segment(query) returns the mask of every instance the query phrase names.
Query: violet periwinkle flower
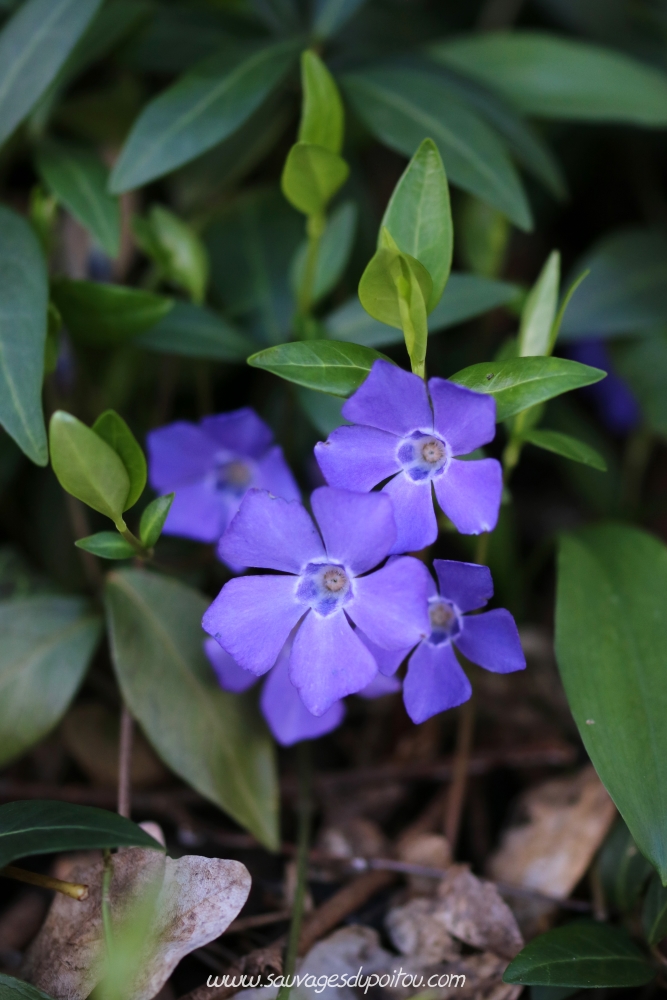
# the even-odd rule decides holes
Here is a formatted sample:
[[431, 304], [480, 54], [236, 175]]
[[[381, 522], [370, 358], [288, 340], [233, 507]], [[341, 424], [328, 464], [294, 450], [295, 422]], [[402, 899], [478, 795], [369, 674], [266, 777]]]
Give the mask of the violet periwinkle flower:
[[251, 408], [246, 407], [235, 411], [205, 418], [197, 425], [189, 422], [179, 421], [149, 432], [147, 440], [150, 485], [160, 494], [175, 492], [175, 497], [164, 527], [165, 533], [204, 542], [218, 542], [238, 508], [244, 495], [252, 487], [266, 489], [288, 500], [300, 500], [300, 492], [279, 446], [274, 444], [272, 431]]
[[352, 622], [383, 650], [397, 650], [417, 643], [430, 632], [427, 601], [430, 575], [421, 561], [405, 555], [378, 569], [396, 543], [396, 528], [390, 498], [380, 493], [358, 493], [321, 486], [310, 498], [317, 527], [303, 506], [255, 489], [248, 492], [220, 543], [220, 554], [230, 563], [275, 570], [282, 575], [255, 575], [230, 580], [203, 616], [203, 626], [242, 667], [260, 676], [272, 668], [292, 631], [296, 628], [289, 656], [289, 676], [308, 711], [320, 717], [344, 696], [361, 691], [373, 680], [378, 670], [375, 658], [352, 628]]
[[389, 478], [382, 491], [393, 501], [397, 531], [392, 553], [420, 550], [435, 541], [438, 532], [431, 487], [435, 490], [439, 505], [461, 533], [474, 534], [492, 530], [496, 526], [502, 491], [502, 469], [496, 459], [456, 460], [494, 439], [496, 400], [440, 378], [430, 378], [428, 388], [422, 379], [383, 360], [376, 360], [366, 381], [345, 403], [341, 414], [354, 425], [335, 429], [326, 442], [317, 444], [314, 452], [326, 480], [331, 486], [365, 492]]
[[579, 342], [567, 345], [567, 356], [581, 363], [607, 371], [607, 377], [598, 382], [579, 391], [589, 397], [597, 408], [602, 421], [613, 434], [629, 434], [641, 424], [642, 416], [640, 405], [628, 383], [614, 371], [612, 359], [604, 341], [599, 338], [588, 338]]
[[[470, 698], [472, 691], [470, 683], [456, 657], [454, 647], [472, 662], [492, 672], [507, 673], [525, 669], [526, 663], [517, 628], [511, 613], [504, 609], [495, 609], [476, 615], [466, 614], [485, 606], [493, 594], [493, 582], [488, 567], [476, 564], [436, 559], [432, 562], [439, 582], [439, 590], [429, 573], [428, 611], [430, 620], [430, 634], [421, 641], [410, 657], [403, 690], [406, 709], [414, 723], [420, 723], [438, 713], [461, 704]], [[382, 673], [393, 674], [408, 651], [388, 654], [370, 644]]]

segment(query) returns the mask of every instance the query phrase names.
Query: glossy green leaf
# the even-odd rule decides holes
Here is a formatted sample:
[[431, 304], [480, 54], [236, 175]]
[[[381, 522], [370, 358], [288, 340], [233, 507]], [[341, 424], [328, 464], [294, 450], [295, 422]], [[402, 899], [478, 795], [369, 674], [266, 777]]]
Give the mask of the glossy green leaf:
[[667, 599], [667, 548], [651, 535], [630, 526], [607, 524], [564, 537], [559, 555], [556, 624], [556, 654], [569, 704], [589, 756], [628, 827], [638, 847], [667, 883], [667, 842], [663, 834], [667, 823], [667, 732], [664, 721], [667, 710], [667, 689], [663, 682], [667, 621], [664, 610]]
[[556, 251], [552, 251], [528, 296], [522, 311], [518, 342], [518, 353], [520, 357], [550, 355], [552, 346], [552, 330], [557, 310], [560, 282], [560, 254]]
[[648, 427], [663, 438], [667, 438], [667, 394], [665, 390], [667, 375], [667, 334], [661, 332], [654, 335], [613, 344], [610, 349], [615, 371], [626, 380], [639, 402], [643, 415]]
[[530, 229], [532, 225], [530, 208], [518, 175], [498, 134], [469, 107], [456, 100], [438, 74], [399, 68], [372, 70], [346, 75], [342, 81], [345, 92], [353, 106], [368, 128], [379, 140], [404, 155], [412, 156], [424, 138], [432, 138], [438, 147], [450, 182], [461, 187], [502, 211], [521, 229]]
[[247, 698], [220, 690], [204, 653], [201, 619], [210, 599], [174, 580], [141, 570], [128, 569], [111, 573], [107, 579], [106, 600], [113, 663], [125, 701], [159, 755], [170, 768], [204, 796], [221, 807], [269, 848], [276, 849], [279, 842], [277, 822], [278, 801], [277, 776], [272, 741]]
[[369, 348], [350, 343], [322, 340], [277, 345], [257, 353], [248, 358], [248, 364], [254, 367], [261, 368], [304, 387], [344, 397], [351, 395], [366, 378], [374, 362], [383, 355]]
[[79, 598], [48, 595], [29, 597], [0, 602], [0, 628], [3, 638], [0, 653], [0, 766], [18, 757], [46, 736], [58, 723], [76, 694], [100, 638], [101, 624], [99, 616], [93, 614], [87, 602]]
[[283, 193], [289, 202], [298, 210], [307, 215], [320, 215], [324, 213], [329, 201], [347, 179], [349, 168], [342, 158], [324, 147], [298, 142], [290, 148], [281, 179], [281, 185]]
[[46, 264], [37, 239], [28, 223], [9, 209], [0, 206], [0, 423], [29, 458], [38, 465], [46, 465], [48, 458], [46, 435], [41, 397], [44, 368], [48, 294]]
[[605, 472], [607, 468], [604, 458], [591, 446], [567, 434], [557, 431], [541, 429], [534, 429], [520, 434], [520, 439], [526, 442], [576, 462], [582, 463], [600, 471]]
[[182, 356], [229, 362], [245, 362], [248, 352], [252, 347], [252, 341], [211, 309], [177, 301], [169, 312], [153, 326], [134, 341], [137, 346], [150, 350]]
[[142, 514], [140, 524], [140, 538], [143, 545], [147, 548], [152, 548], [158, 541], [175, 495], [173, 492], [154, 500], [146, 507]]
[[194, 303], [199, 305], [204, 301], [209, 274], [208, 254], [204, 245], [193, 229], [172, 212], [159, 205], [154, 205], [150, 211], [147, 219], [135, 218], [133, 225], [137, 242], [143, 251], [154, 260], [163, 278], [186, 291]]
[[55, 852], [136, 846], [164, 851], [163, 847], [140, 827], [128, 819], [108, 810], [50, 800], [13, 801], [0, 806], [0, 868], [19, 858]]
[[143, 492], [147, 479], [147, 465], [143, 451], [127, 424], [114, 410], [107, 410], [98, 417], [92, 426], [92, 430], [116, 452], [122, 461], [128, 475], [130, 483], [130, 489], [125, 504], [124, 510], [128, 509], [134, 505]]
[[325, 39], [336, 33], [356, 12], [365, 2], [365, 0], [314, 0], [314, 16], [313, 31], [316, 38]]
[[45, 185], [65, 208], [87, 229], [102, 249], [113, 259], [118, 256], [120, 245], [120, 211], [117, 199], [107, 193], [108, 170], [92, 151], [77, 147], [48, 144], [39, 149], [37, 155], [37, 168]]
[[63, 411], [56, 411], [51, 418], [49, 432], [52, 467], [61, 485], [66, 491], [119, 524], [123, 523], [122, 514], [125, 509], [130, 489], [130, 479], [124, 464], [117, 452], [92, 430], [73, 416]]
[[663, 887], [658, 876], [654, 874], [649, 886], [642, 910], [642, 921], [645, 937], [649, 944], [656, 945], [667, 935], [667, 889]]
[[606, 372], [568, 359], [549, 357], [527, 357], [473, 365], [451, 376], [450, 380], [479, 392], [492, 394], [497, 402], [496, 420], [500, 422], [534, 405], [575, 389], [598, 382], [606, 376]]
[[344, 111], [342, 101], [335, 81], [324, 63], [312, 50], [306, 50], [301, 56], [301, 75], [303, 95], [301, 120], [298, 135], [299, 142], [323, 147], [336, 154], [341, 153], [344, 131]]
[[4, 27], [0, 37], [0, 143], [4, 142], [30, 111], [56, 75], [99, 8], [103, 0], [27, 0]]
[[[353, 247], [358, 215], [356, 204], [347, 200], [337, 207], [327, 221], [326, 228], [320, 242], [311, 301], [316, 303], [332, 291], [344, 273]], [[295, 293], [298, 288], [303, 275], [307, 252], [307, 241], [304, 241], [298, 249], [292, 264], [290, 276], [292, 287]]]
[[470, 76], [498, 91], [525, 113], [550, 118], [575, 120], [626, 122], [646, 126], [663, 126], [667, 124], [667, 76], [660, 71], [618, 52], [585, 42], [538, 31], [495, 31], [474, 36], [466, 36], [434, 46], [431, 51], [436, 58], [457, 71]]
[[124, 560], [136, 557], [136, 550], [116, 531], [103, 531], [80, 539], [74, 543], [77, 547], [101, 558], [112, 560]]
[[599, 853], [597, 865], [606, 905], [622, 913], [628, 913], [634, 908], [645, 884], [653, 871], [652, 867], [638, 849], [624, 821], [619, 817], [606, 839]]
[[554, 929], [533, 939], [508, 966], [503, 977], [505, 983], [553, 986], [575, 986], [583, 988], [620, 987], [639, 986], [649, 982], [655, 977], [656, 971], [642, 951], [634, 944], [626, 931], [606, 924], [581, 921], [568, 924]]
[[16, 979], [3, 973], [0, 973], [0, 1000], [54, 1000], [49, 995], [24, 981]]
[[170, 312], [174, 304], [172, 299], [146, 291], [124, 286], [87, 281], [78, 281], [60, 278], [52, 283], [52, 296], [72, 337], [83, 344], [98, 347], [112, 346], [126, 341], [151, 328]]
[[440, 300], [450, 273], [453, 247], [453, 228], [447, 180], [438, 148], [431, 139], [425, 139], [420, 145], [395, 188], [384, 215], [381, 226], [387, 228], [400, 250], [418, 260], [428, 272], [432, 282], [432, 290], [426, 304], [427, 312], [431, 313]]
[[233, 134], [260, 106], [284, 77], [293, 63], [299, 49], [298, 42], [286, 41], [259, 47], [230, 42], [219, 52], [189, 71], [185, 76], [148, 104], [133, 127], [111, 176], [111, 191], [118, 193], [135, 188], [167, 173], [200, 155]]

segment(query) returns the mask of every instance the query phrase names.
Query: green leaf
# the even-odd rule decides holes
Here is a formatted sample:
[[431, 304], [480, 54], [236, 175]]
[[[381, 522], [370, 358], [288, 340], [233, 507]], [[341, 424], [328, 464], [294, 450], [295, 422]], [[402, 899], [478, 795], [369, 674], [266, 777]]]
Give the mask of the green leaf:
[[281, 178], [281, 185], [283, 193], [289, 202], [298, 210], [309, 216], [323, 214], [330, 200], [346, 180], [349, 173], [349, 167], [341, 156], [323, 147], [297, 141], [290, 149]]
[[107, 193], [108, 170], [92, 151], [76, 147], [67, 147], [50, 143], [40, 148], [37, 153], [37, 168], [44, 183], [63, 206], [88, 230], [99, 245], [111, 258], [117, 258], [120, 247], [120, 210], [117, 200]]
[[143, 251], [156, 262], [163, 278], [186, 291], [194, 303], [199, 305], [204, 301], [209, 274], [208, 254], [204, 245], [194, 230], [170, 211], [156, 204], [151, 210], [147, 219], [135, 218], [133, 225], [137, 242]]
[[48, 460], [46, 433], [41, 399], [46, 341], [48, 292], [45, 260], [36, 237], [26, 220], [0, 205], [0, 423], [29, 458], [38, 465], [45, 466]]
[[365, 0], [315, 0], [314, 7], [314, 15], [313, 32], [316, 38], [325, 39], [336, 33], [356, 12], [365, 2]]
[[162, 846], [135, 823], [113, 812], [98, 808], [48, 800], [13, 801], [0, 806], [0, 868], [19, 858], [55, 852], [136, 846], [163, 851]]
[[432, 291], [426, 303], [427, 313], [432, 312], [440, 300], [450, 273], [453, 247], [453, 228], [447, 180], [438, 148], [431, 139], [425, 139], [415, 153], [395, 188], [380, 225], [387, 228], [400, 250], [418, 260], [427, 271], [432, 281]]
[[77, 691], [100, 638], [101, 624], [99, 616], [93, 615], [87, 602], [79, 598], [48, 595], [23, 598], [0, 602], [0, 628], [3, 638], [0, 654], [0, 767], [18, 757], [45, 737], [60, 721]]
[[665, 390], [667, 375], [667, 336], [662, 332], [654, 335], [612, 345], [611, 355], [615, 371], [628, 382], [639, 402], [646, 422], [651, 429], [663, 438], [667, 437], [667, 394]]
[[278, 794], [273, 744], [247, 698], [221, 691], [204, 654], [201, 618], [210, 600], [181, 583], [140, 570], [128, 569], [114, 572], [107, 577], [106, 600], [113, 662], [125, 701], [160, 756], [170, 768], [207, 798], [221, 807], [269, 848], [276, 849], [280, 840], [277, 826]]
[[359, 298], [364, 309], [374, 318], [386, 324], [403, 330], [400, 289], [407, 283], [411, 283], [413, 276], [420, 289], [424, 303], [430, 298], [432, 286], [430, 276], [424, 267], [416, 259], [389, 247], [381, 247], [376, 252], [364, 271], [359, 284]]
[[664, 884], [667, 880], [667, 842], [663, 834], [667, 824], [667, 732], [664, 722], [667, 711], [667, 689], [664, 684], [664, 649], [667, 643], [667, 621], [664, 610], [667, 599], [667, 548], [651, 535], [630, 526], [607, 524], [563, 537], [559, 558], [556, 624], [556, 655], [569, 704], [590, 758], [627, 825], [640, 851], [657, 869]]
[[566, 359], [554, 357], [527, 357], [473, 365], [451, 376], [450, 380], [479, 392], [492, 394], [497, 402], [496, 420], [500, 422], [534, 405], [575, 389], [598, 382], [607, 375], [604, 371]]
[[667, 890], [663, 886], [655, 873], [649, 885], [642, 912], [642, 921], [645, 937], [650, 945], [657, 945], [667, 934]]
[[344, 397], [351, 395], [365, 380], [374, 362], [383, 355], [371, 349], [350, 343], [322, 340], [277, 345], [257, 353], [248, 358], [248, 364], [254, 367], [261, 368], [304, 387]]
[[0, 973], [0, 1000], [54, 1000], [51, 996], [23, 981], [7, 975]]
[[326, 437], [337, 427], [346, 422], [342, 416], [341, 411], [343, 400], [339, 397], [300, 386], [296, 390], [296, 396], [303, 411], [309, 419], [313, 426], [318, 432]]
[[603, 457], [591, 446], [569, 435], [557, 431], [541, 429], [535, 429], [520, 434], [519, 439], [574, 461], [586, 465], [603, 472], [607, 471], [607, 465]]
[[530, 1000], [565, 1000], [579, 992], [579, 987], [556, 987], [532, 986], [530, 989]]
[[175, 494], [171, 493], [153, 500], [142, 513], [140, 524], [140, 539], [145, 548], [152, 548], [158, 540], [163, 529], [164, 524], [172, 504]]
[[63, 411], [55, 411], [50, 422], [50, 446], [52, 467], [62, 487], [69, 493], [113, 520], [116, 524], [124, 525], [122, 516], [130, 491], [130, 479], [124, 464], [117, 452], [92, 430], [73, 416]]
[[342, 150], [344, 130], [344, 111], [342, 101], [334, 79], [321, 59], [311, 50], [305, 50], [301, 57], [301, 75], [303, 95], [302, 112], [298, 136], [299, 143], [311, 144], [323, 147], [338, 155]]
[[74, 339], [85, 345], [100, 347], [112, 346], [126, 341], [151, 328], [173, 308], [173, 300], [153, 293], [124, 286], [87, 281], [78, 281], [60, 278], [52, 283], [52, 296], [66, 326]]
[[102, 0], [27, 0], [8, 22], [0, 35], [0, 143], [4, 142], [30, 111], [54, 78], [101, 5]]
[[622, 913], [627, 913], [634, 909], [645, 883], [654, 870], [638, 849], [624, 821], [619, 817], [605, 841], [598, 855], [598, 869], [606, 903]]
[[498, 91], [525, 113], [543, 117], [570, 120], [623, 122], [653, 127], [667, 125], [667, 75], [623, 54], [585, 42], [557, 37], [552, 34], [534, 31], [494, 31], [438, 44], [430, 50], [434, 57], [458, 72], [468, 75]]
[[127, 424], [114, 410], [107, 410], [98, 417], [92, 426], [92, 430], [116, 452], [122, 461], [128, 475], [130, 483], [130, 490], [123, 509], [126, 510], [133, 506], [142, 494], [147, 480], [147, 465], [143, 451]]
[[431, 137], [438, 147], [450, 182], [468, 191], [506, 214], [520, 229], [528, 230], [533, 226], [529, 205], [519, 177], [502, 142], [494, 131], [475, 112], [452, 96], [451, 91], [436, 73], [427, 73], [410, 69], [379, 69], [346, 75], [342, 81], [344, 90], [354, 108], [371, 132], [382, 142], [404, 155], [412, 156], [424, 138]]
[[638, 986], [650, 982], [657, 972], [624, 930], [606, 924], [581, 921], [556, 928], [532, 940], [509, 965], [503, 977], [505, 983], [588, 988]]
[[[351, 201], [345, 201], [335, 209], [327, 221], [327, 225], [320, 243], [313, 289], [311, 300], [313, 305], [330, 293], [339, 281], [347, 265], [353, 246], [358, 214], [356, 204]], [[308, 244], [305, 240], [299, 247], [292, 263], [290, 274], [292, 288], [295, 293], [300, 284], [305, 266]]]
[[101, 558], [112, 560], [123, 560], [133, 558], [136, 554], [135, 548], [116, 531], [103, 531], [80, 539], [74, 543], [77, 547]]
[[557, 311], [560, 281], [560, 255], [558, 251], [552, 251], [528, 296], [522, 311], [518, 342], [518, 353], [520, 357], [535, 356], [545, 356], [551, 354], [552, 342], [551, 334]]
[[135, 345], [145, 349], [183, 356], [230, 362], [245, 362], [248, 352], [252, 347], [252, 341], [216, 313], [205, 307], [177, 301], [172, 309], [152, 327], [134, 341]]
[[227, 44], [221, 51], [205, 60], [147, 105], [135, 123], [112, 174], [110, 184], [112, 192], [118, 193], [135, 188], [166, 174], [210, 149], [234, 133], [260, 106], [284, 77], [293, 63], [299, 48], [298, 42], [288, 41], [267, 45], [244, 45], [234, 41]]

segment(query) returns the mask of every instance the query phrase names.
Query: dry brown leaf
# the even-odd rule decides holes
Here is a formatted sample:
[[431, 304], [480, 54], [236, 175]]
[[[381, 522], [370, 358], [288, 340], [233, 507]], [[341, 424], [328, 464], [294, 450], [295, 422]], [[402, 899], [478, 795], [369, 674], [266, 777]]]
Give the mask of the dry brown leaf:
[[452, 865], [438, 885], [438, 898], [442, 922], [451, 935], [472, 946], [506, 958], [513, 958], [525, 944], [513, 913], [501, 897], [493, 884], [478, 878], [464, 865]]
[[[61, 729], [63, 741], [69, 753], [84, 773], [95, 783], [115, 787], [118, 782], [119, 737], [119, 716], [100, 704], [76, 705], [70, 710], [63, 721]], [[134, 726], [131, 771], [132, 786], [136, 788], [148, 787], [163, 783], [169, 778], [168, 772], [148, 743], [139, 728]]]
[[408, 956], [427, 963], [437, 963], [458, 958], [460, 949], [447, 930], [442, 915], [439, 901], [426, 898], [414, 898], [404, 905], [391, 908], [385, 919], [385, 925], [391, 941], [401, 955]]
[[387, 851], [387, 840], [379, 825], [372, 821], [358, 816], [333, 825], [325, 826], [318, 837], [318, 846], [320, 850], [333, 857], [344, 859], [359, 857], [369, 858], [382, 856]]
[[[451, 865], [452, 859], [451, 848], [448, 841], [444, 836], [437, 834], [420, 833], [398, 843], [398, 853], [399, 859], [407, 864], [438, 869], [444, 871]], [[437, 879], [423, 876], [411, 875], [408, 879], [408, 887], [411, 894], [421, 896], [436, 896], [438, 884]]]

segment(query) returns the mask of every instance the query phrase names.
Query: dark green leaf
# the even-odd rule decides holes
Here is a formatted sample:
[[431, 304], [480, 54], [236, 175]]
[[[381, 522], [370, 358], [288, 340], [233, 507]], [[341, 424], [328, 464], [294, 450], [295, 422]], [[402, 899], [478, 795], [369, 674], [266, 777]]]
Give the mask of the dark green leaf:
[[0, 205], [0, 423], [30, 459], [38, 465], [46, 465], [48, 460], [47, 443], [41, 399], [47, 326], [47, 309], [48, 295], [46, 265], [37, 239], [27, 221]]
[[[331, 214], [320, 243], [311, 302], [316, 303], [332, 291], [340, 279], [347, 265], [353, 245], [357, 221], [357, 207], [353, 201], [345, 201]], [[292, 288], [296, 290], [299, 286], [303, 273], [307, 251], [307, 241], [304, 241], [298, 249], [291, 268], [291, 278]]]
[[344, 126], [344, 109], [335, 81], [326, 66], [314, 51], [306, 50], [301, 56], [301, 75], [303, 95], [302, 104], [302, 112], [298, 137], [300, 143], [313, 144], [323, 147], [336, 154], [340, 153], [343, 144]]
[[82, 680], [100, 636], [101, 619], [92, 613], [88, 604], [80, 598], [53, 596], [36, 596], [0, 602], [0, 631], [3, 637], [0, 652], [0, 766], [19, 756], [46, 736], [64, 715]]
[[657, 972], [624, 930], [600, 923], [582, 921], [559, 927], [533, 939], [508, 966], [503, 977], [503, 982], [518, 984], [589, 988], [638, 986], [650, 982]]
[[281, 185], [283, 193], [289, 202], [298, 210], [307, 215], [323, 215], [330, 200], [346, 180], [349, 173], [349, 167], [341, 156], [323, 147], [298, 141], [290, 149], [281, 178]]
[[106, 602], [111, 638], [112, 657], [124, 699], [159, 755], [176, 773], [206, 797], [222, 808], [272, 850], [278, 846], [277, 811], [277, 779], [272, 742], [247, 699], [220, 690], [204, 654], [201, 618], [209, 602], [204, 596], [176, 581], [140, 570], [128, 569], [107, 576]]
[[138, 244], [145, 253], [154, 260], [163, 278], [186, 291], [194, 303], [200, 304], [204, 301], [209, 274], [209, 267], [207, 251], [197, 233], [177, 216], [162, 206], [154, 205], [146, 219], [135, 218], [134, 223], [134, 231]]
[[552, 34], [534, 31], [494, 31], [486, 34], [465, 37], [435, 46], [432, 50], [435, 57], [454, 69], [498, 90], [523, 112], [543, 117], [576, 120], [627, 122], [647, 126], [664, 126], [667, 122], [667, 77], [661, 72], [620, 53], [581, 41], [556, 37]]
[[623, 913], [627, 913], [633, 909], [641, 893], [642, 889], [653, 869], [638, 849], [624, 821], [619, 817], [605, 841], [598, 855], [598, 869], [606, 904]]
[[118, 193], [135, 188], [167, 173], [205, 152], [235, 132], [264, 101], [284, 77], [294, 61], [299, 47], [297, 42], [289, 41], [259, 47], [230, 42], [217, 54], [207, 59], [148, 104], [135, 124], [111, 176], [111, 191]]
[[667, 549], [659, 540], [633, 527], [611, 524], [589, 529], [563, 539], [559, 560], [556, 624], [556, 655], [570, 707], [592, 762], [625, 821], [640, 851], [667, 882], [667, 842], [663, 834], [667, 824], [667, 730], [663, 724], [667, 711], [667, 690], [663, 681], [667, 626], [664, 610], [667, 599]]
[[140, 524], [140, 538], [145, 548], [152, 548], [158, 541], [175, 495], [173, 492], [154, 500], [146, 507], [142, 514]]
[[248, 352], [252, 347], [252, 341], [212, 310], [205, 307], [177, 301], [173, 309], [156, 324], [136, 339], [135, 344], [145, 349], [189, 357], [202, 358], [216, 361], [245, 362]]
[[135, 846], [163, 850], [162, 846], [133, 822], [113, 812], [98, 808], [48, 800], [15, 801], [0, 807], [0, 867], [4, 867], [16, 859], [34, 855], [56, 852]]
[[354, 107], [369, 129], [377, 138], [399, 152], [411, 157], [424, 138], [432, 137], [440, 151], [449, 180], [497, 208], [523, 229], [531, 229], [532, 223], [530, 209], [518, 175], [502, 142], [494, 131], [467, 106], [456, 100], [438, 75], [406, 69], [380, 69], [347, 75], [343, 80], [344, 90]]
[[52, 1000], [54, 999], [42, 991], [23, 981], [7, 975], [0, 973], [0, 1000]]
[[496, 420], [500, 422], [534, 405], [575, 389], [598, 382], [607, 375], [604, 371], [562, 358], [546, 357], [527, 357], [473, 365], [451, 376], [452, 381], [477, 391], [493, 395], [497, 404]]
[[569, 435], [557, 431], [540, 429], [526, 431], [520, 435], [521, 440], [574, 461], [587, 465], [604, 473], [607, 468], [604, 458], [591, 446]]
[[0, 144], [7, 138], [27, 115], [54, 78], [99, 8], [102, 0], [27, 0], [5, 26], [0, 37]]
[[74, 338], [83, 344], [98, 347], [112, 346], [126, 341], [151, 328], [170, 312], [174, 304], [173, 300], [153, 293], [124, 286], [87, 281], [76, 281], [61, 278], [53, 282], [52, 295], [67, 328]]
[[366, 0], [315, 0], [314, 7], [314, 17], [313, 30], [315, 37], [323, 39], [335, 34], [356, 12]]
[[133, 558], [136, 554], [135, 549], [118, 532], [108, 531], [103, 531], [80, 539], [75, 542], [76, 546], [101, 558], [113, 560], [123, 560]]
[[656, 335], [612, 345], [611, 353], [615, 371], [628, 382], [639, 402], [646, 422], [651, 429], [662, 437], [667, 437], [667, 394], [666, 390], [667, 368], [667, 334], [658, 332]]
[[147, 479], [147, 469], [146, 460], [142, 449], [125, 421], [113, 410], [107, 410], [99, 416], [92, 426], [92, 430], [116, 452], [125, 466], [130, 482], [130, 490], [126, 500], [124, 510], [128, 509], [134, 505], [143, 492]]
[[657, 874], [653, 876], [645, 899], [642, 914], [642, 922], [645, 935], [649, 944], [656, 945], [667, 935], [667, 889], [662, 886]]
[[342, 416], [341, 409], [343, 402], [341, 398], [299, 386], [295, 392], [300, 405], [316, 430], [326, 438], [336, 427], [346, 422]]
[[248, 363], [254, 367], [262, 368], [298, 385], [343, 397], [351, 395], [366, 378], [375, 360], [383, 356], [371, 349], [350, 343], [324, 340], [282, 344], [257, 353], [248, 358]]

